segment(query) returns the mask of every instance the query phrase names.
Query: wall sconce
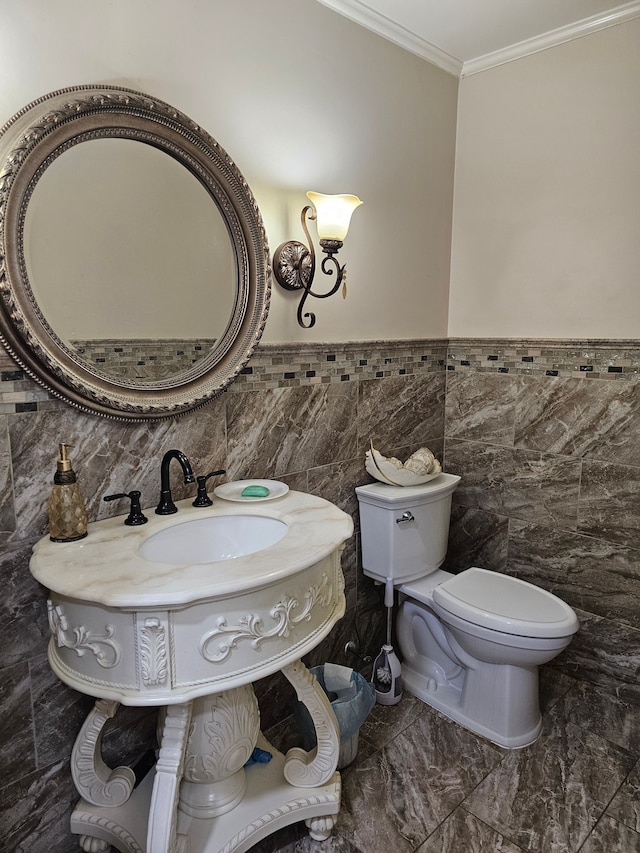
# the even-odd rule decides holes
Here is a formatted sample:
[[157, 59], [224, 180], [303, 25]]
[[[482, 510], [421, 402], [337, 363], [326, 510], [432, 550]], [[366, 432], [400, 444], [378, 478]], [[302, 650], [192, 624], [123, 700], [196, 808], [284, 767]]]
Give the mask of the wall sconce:
[[[326, 298], [335, 294], [343, 283], [346, 289], [346, 265], [340, 266], [335, 256], [342, 246], [348, 230], [351, 216], [356, 207], [363, 203], [356, 195], [326, 195], [308, 191], [307, 196], [313, 205], [306, 205], [301, 212], [301, 223], [307, 239], [309, 247], [297, 241], [289, 241], [282, 244], [276, 249], [273, 259], [273, 269], [276, 280], [285, 289], [293, 291], [301, 289], [303, 292], [298, 306], [297, 315], [298, 324], [305, 329], [315, 326], [316, 316], [311, 312], [303, 313], [304, 304], [309, 295], [318, 298]], [[312, 288], [315, 272], [315, 252], [307, 225], [307, 219], [316, 221], [320, 245], [326, 254], [322, 261], [321, 268], [326, 275], [336, 274], [336, 279], [331, 289], [324, 293], [313, 292]], [[334, 268], [329, 267], [329, 262], [333, 262]]]

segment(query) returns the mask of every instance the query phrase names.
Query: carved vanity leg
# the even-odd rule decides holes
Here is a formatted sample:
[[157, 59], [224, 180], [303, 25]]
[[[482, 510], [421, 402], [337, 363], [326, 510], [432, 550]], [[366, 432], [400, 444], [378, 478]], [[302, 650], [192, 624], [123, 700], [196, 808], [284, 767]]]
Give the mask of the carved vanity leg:
[[180, 783], [184, 767], [184, 758], [192, 712], [192, 702], [173, 706], [169, 706], [165, 709], [163, 730], [158, 758], [149, 814], [147, 840], [147, 853], [185, 853], [188, 849], [188, 838], [177, 835], [176, 825]]
[[[334, 712], [326, 695], [315, 678], [299, 660], [281, 670], [295, 689], [299, 700], [305, 704], [315, 726], [317, 741], [317, 749], [308, 753], [297, 747], [290, 749], [286, 756], [284, 767], [284, 776], [291, 785], [308, 788], [319, 787], [334, 778], [338, 785], [338, 811], [339, 807], [340, 776], [336, 773], [340, 742], [339, 728]], [[335, 814], [328, 814], [307, 818], [305, 822], [308, 828], [311, 838], [317, 841], [324, 841], [330, 836], [337, 819], [337, 809]]]
[[[122, 766], [112, 770], [103, 762], [101, 754], [101, 745], [103, 729], [108, 720], [114, 716], [119, 705], [117, 701], [98, 699], [85, 721], [76, 739], [71, 758], [71, 772], [77, 790], [86, 802], [100, 806], [116, 807], [125, 803], [130, 797], [135, 781], [135, 774], [131, 768]], [[94, 848], [83, 847], [88, 851]]]
[[79, 836], [79, 845], [85, 853], [106, 853], [114, 846], [126, 853], [143, 853], [143, 848], [136, 838], [141, 836], [139, 830], [146, 832], [146, 806], [141, 815], [134, 788], [135, 774], [131, 768], [122, 766], [112, 770], [103, 762], [101, 754], [102, 734], [107, 721], [114, 716], [119, 706], [117, 701], [98, 699], [85, 721], [78, 735], [71, 755], [71, 770], [75, 785], [82, 798], [76, 806], [70, 818], [70, 830]]
[[288, 751], [284, 769], [284, 776], [291, 785], [313, 788], [322, 785], [331, 779], [336, 769], [338, 760], [340, 740], [338, 724], [329, 700], [315, 678], [299, 660], [284, 667], [282, 671], [295, 689], [299, 700], [305, 704], [315, 726], [317, 741], [317, 749], [308, 753], [300, 748], [294, 747]]

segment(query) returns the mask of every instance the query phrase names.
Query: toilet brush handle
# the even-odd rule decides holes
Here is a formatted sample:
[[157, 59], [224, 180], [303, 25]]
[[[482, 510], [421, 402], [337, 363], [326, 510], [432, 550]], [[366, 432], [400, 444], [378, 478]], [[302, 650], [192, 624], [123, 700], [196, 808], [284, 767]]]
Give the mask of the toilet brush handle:
[[387, 578], [385, 584], [384, 604], [388, 608], [393, 608], [394, 602], [394, 592], [393, 581], [391, 578]]
[[386, 645], [391, 647], [392, 637], [392, 609], [387, 607], [386, 639]]

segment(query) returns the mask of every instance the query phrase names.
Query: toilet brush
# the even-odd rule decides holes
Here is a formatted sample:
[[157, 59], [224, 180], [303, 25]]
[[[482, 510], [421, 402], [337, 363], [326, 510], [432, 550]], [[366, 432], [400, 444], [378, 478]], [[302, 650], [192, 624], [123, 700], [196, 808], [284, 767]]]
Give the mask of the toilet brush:
[[399, 703], [402, 696], [402, 687], [401, 666], [391, 644], [392, 621], [394, 598], [393, 582], [391, 578], [386, 578], [384, 603], [387, 609], [387, 632], [386, 641], [374, 662], [372, 680], [375, 690], [377, 704], [392, 705]]

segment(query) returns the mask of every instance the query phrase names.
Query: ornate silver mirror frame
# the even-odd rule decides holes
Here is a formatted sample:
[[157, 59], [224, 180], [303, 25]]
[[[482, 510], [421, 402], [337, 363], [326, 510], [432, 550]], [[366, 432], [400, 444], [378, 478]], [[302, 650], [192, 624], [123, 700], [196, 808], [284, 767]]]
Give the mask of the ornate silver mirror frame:
[[[0, 129], [0, 341], [19, 365], [52, 394], [82, 410], [121, 420], [143, 420], [163, 418], [189, 411], [209, 401], [229, 385], [248, 361], [264, 330], [269, 305], [270, 287], [269, 251], [261, 215], [247, 183], [227, 153], [193, 121], [168, 104], [139, 92], [113, 86], [81, 86], [55, 91], [26, 106]], [[193, 365], [167, 378], [152, 380], [120, 378], [89, 362], [49, 324], [38, 303], [28, 275], [24, 247], [25, 219], [29, 203], [42, 173], [64, 152], [91, 139], [124, 138], [160, 149], [184, 166], [204, 187], [226, 223], [236, 267], [236, 295], [232, 313], [215, 345]], [[180, 290], [185, 282], [177, 282], [175, 298], [180, 300]], [[71, 280], [69, 287], [82, 285]]]

